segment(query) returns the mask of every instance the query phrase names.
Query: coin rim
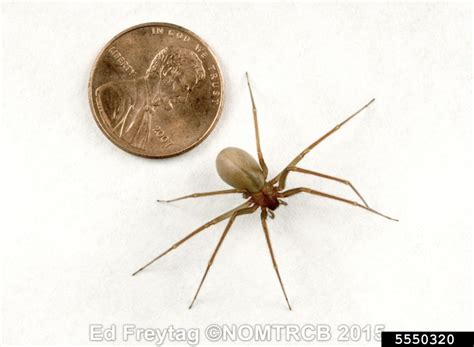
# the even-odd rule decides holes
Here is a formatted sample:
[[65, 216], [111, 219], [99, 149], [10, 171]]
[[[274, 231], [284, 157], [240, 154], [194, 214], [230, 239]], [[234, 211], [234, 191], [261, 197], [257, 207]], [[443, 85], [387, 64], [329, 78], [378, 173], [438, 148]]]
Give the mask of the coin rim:
[[[185, 153], [203, 142], [209, 135], [215, 127], [221, 116], [225, 100], [225, 84], [223, 75], [219, 61], [209, 45], [200, 36], [185, 28], [175, 24], [164, 22], [147, 22], [130, 27], [122, 31], [109, 40], [100, 51], [94, 62], [90, 73], [88, 86], [89, 102], [92, 114], [96, 123], [105, 136], [116, 146], [125, 151], [131, 154], [147, 158], [160, 159], [173, 157]], [[129, 148], [122, 144], [110, 134], [106, 130], [94, 108], [94, 102], [92, 88], [93, 77], [100, 59], [108, 47], [116, 40], [120, 37], [131, 31], [142, 27], [153, 26], [161, 26], [159, 25], [175, 28], [196, 38], [202, 43], [209, 52], [216, 63], [219, 73], [221, 88], [221, 100], [215, 117], [211, 125], [203, 135], [195, 142], [189, 146], [175, 153], [163, 155], [157, 155], [142, 153]]]

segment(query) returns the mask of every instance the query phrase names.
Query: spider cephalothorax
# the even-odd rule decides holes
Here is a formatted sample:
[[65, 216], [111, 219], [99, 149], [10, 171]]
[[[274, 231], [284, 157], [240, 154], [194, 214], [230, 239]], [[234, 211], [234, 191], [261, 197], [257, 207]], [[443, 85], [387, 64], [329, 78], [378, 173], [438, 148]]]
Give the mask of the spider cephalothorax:
[[[372, 103], [374, 99], [340, 123], [306, 148], [298, 155], [275, 177], [267, 181], [268, 170], [261, 151], [257, 118], [257, 113], [251, 87], [247, 76], [247, 80], [251, 98], [258, 156], [258, 162], [249, 154], [241, 149], [233, 147], [226, 148], [219, 153], [216, 160], [216, 166], [219, 176], [234, 189], [232, 189], [201, 193], [196, 193], [169, 200], [158, 200], [165, 202], [169, 202], [191, 198], [196, 198], [206, 196], [237, 193], [242, 193], [246, 202], [204, 224], [173, 245], [164, 252], [149, 262], [133, 274], [133, 276], [157, 260], [205, 229], [228, 218], [228, 222], [210, 259], [195, 295], [189, 308], [194, 304], [204, 281], [221, 245], [237, 216], [255, 212], [259, 207], [261, 211], [260, 218], [274, 268], [289, 309], [291, 309], [276, 262], [266, 221], [268, 216], [273, 217], [273, 212], [280, 204], [284, 205], [288, 204], [282, 199], [301, 193], [306, 193], [346, 203], [366, 210], [392, 220], [396, 220], [381, 213], [369, 207], [367, 203], [355, 188], [350, 181], [318, 172], [305, 169], [296, 166], [306, 154]], [[309, 188], [302, 187], [285, 190], [286, 179], [290, 172], [296, 172], [312, 175], [342, 183], [350, 187], [358, 197], [360, 202], [350, 200]]]
[[252, 201], [257, 205], [263, 208], [267, 208], [273, 211], [281, 204], [279, 203], [284, 203], [280, 198], [282, 197], [279, 193], [277, 188], [270, 183], [266, 183], [263, 187], [261, 191], [251, 194]]

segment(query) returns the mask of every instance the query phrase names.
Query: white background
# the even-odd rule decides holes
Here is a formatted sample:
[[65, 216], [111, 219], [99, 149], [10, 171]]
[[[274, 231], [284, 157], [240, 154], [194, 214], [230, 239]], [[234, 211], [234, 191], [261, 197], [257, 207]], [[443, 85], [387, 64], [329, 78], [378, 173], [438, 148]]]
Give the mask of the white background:
[[[3, 343], [88, 343], [88, 324], [135, 324], [142, 328], [204, 327], [211, 323], [242, 324], [272, 323], [323, 324], [384, 324], [388, 330], [473, 330], [472, 299], [472, 188], [473, 166], [472, 131], [471, 7], [467, 5], [419, 4], [228, 4], [206, 3], [180, 4], [90, 4], [8, 4], [3, 6], [2, 178], [3, 314]], [[117, 33], [133, 25], [153, 21], [171, 22], [186, 27], [205, 39], [220, 60], [226, 84], [226, 103], [219, 123], [207, 140], [186, 154], [168, 160], [151, 160], [133, 156], [112, 145], [96, 126], [89, 108], [87, 85], [92, 62], [105, 43]], [[193, 310], [187, 309], [213, 249], [223, 229], [223, 224], [210, 228], [134, 278], [132, 272], [194, 228], [241, 202], [241, 196], [214, 197], [168, 205], [155, 203], [156, 198], [168, 198], [187, 193], [226, 188], [215, 172], [214, 159], [225, 146], [237, 146], [255, 154], [250, 102], [243, 72], [249, 70], [259, 112], [263, 150], [273, 176], [301, 149], [375, 96], [376, 103], [308, 155], [300, 166], [350, 179], [373, 207], [401, 220], [397, 224], [348, 205], [309, 196], [293, 197], [269, 225], [279, 267], [294, 311], [287, 309], [271, 263], [257, 214], [240, 218], [225, 241]], [[289, 178], [289, 186], [308, 186], [352, 198], [349, 188], [296, 174]]]

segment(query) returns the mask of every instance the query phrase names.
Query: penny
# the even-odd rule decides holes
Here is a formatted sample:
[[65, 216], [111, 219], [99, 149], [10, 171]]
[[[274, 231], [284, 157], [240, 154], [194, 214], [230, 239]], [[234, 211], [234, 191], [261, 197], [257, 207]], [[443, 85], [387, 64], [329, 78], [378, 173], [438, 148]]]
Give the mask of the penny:
[[182, 27], [167, 23], [145, 23], [130, 28], [118, 34], [102, 49], [93, 66], [89, 82], [89, 99], [93, 115], [101, 130], [115, 145], [132, 154], [155, 158], [162, 158], [180, 154], [198, 145], [209, 135], [219, 118], [223, 104], [223, 78], [217, 59], [206, 43], [194, 33]]

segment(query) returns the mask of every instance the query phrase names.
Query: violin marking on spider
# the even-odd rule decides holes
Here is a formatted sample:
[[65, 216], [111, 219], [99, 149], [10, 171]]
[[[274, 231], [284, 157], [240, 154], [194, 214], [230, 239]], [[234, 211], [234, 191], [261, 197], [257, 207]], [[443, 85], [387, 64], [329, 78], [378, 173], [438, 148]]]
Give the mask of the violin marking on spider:
[[[234, 188], [231, 189], [192, 194], [169, 200], [157, 200], [161, 202], [171, 202], [185, 199], [224, 194], [242, 193], [246, 202], [204, 224], [174, 244], [164, 252], [153, 259], [135, 272], [133, 276], [205, 229], [224, 220], [228, 219], [227, 224], [209, 261], [206, 269], [189, 308], [193, 306], [210, 269], [224, 240], [236, 218], [240, 215], [254, 213], [259, 207], [261, 210], [260, 217], [263, 230], [273, 265], [285, 299], [289, 309], [291, 308], [276, 262], [266, 220], [267, 216], [274, 217], [273, 211], [281, 205], [288, 205], [284, 199], [300, 193], [305, 193], [339, 201], [365, 210], [391, 220], [398, 221], [369, 207], [364, 199], [350, 181], [318, 172], [305, 169], [296, 166], [312, 149], [339, 129], [346, 123], [370, 105], [376, 99], [373, 99], [364, 106], [336, 126], [306, 148], [298, 155], [275, 177], [267, 181], [268, 170], [262, 155], [257, 117], [257, 112], [248, 76], [246, 74], [252, 105], [258, 159], [258, 163], [252, 156], [242, 149], [231, 147], [223, 149], [216, 158], [216, 166], [219, 176], [228, 184]], [[358, 197], [360, 202], [350, 200], [309, 188], [302, 187], [285, 190], [286, 178], [291, 171], [316, 176], [348, 185]]]

